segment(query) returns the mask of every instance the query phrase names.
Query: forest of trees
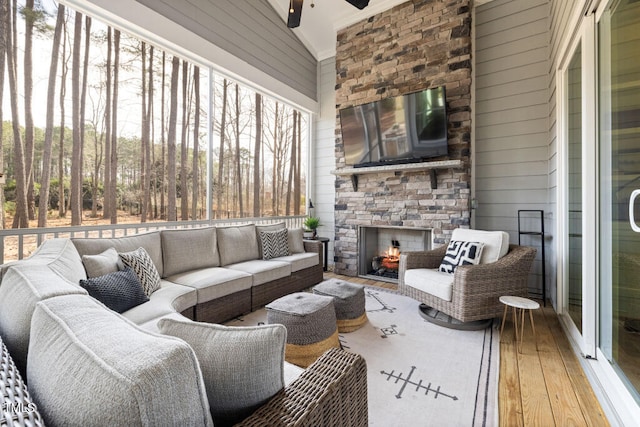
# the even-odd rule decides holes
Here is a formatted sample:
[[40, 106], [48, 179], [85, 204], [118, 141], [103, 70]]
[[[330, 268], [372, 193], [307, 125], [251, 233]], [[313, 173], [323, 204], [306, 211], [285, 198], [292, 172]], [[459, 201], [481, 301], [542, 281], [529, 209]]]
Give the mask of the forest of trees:
[[[37, 227], [46, 227], [50, 217], [70, 217], [70, 225], [81, 225], [84, 216], [101, 217], [115, 224], [121, 211], [139, 216], [141, 222], [156, 220], [173, 221], [195, 219], [304, 214], [305, 158], [308, 142], [309, 115], [212, 72], [210, 67], [197, 64], [50, 0], [0, 0], [0, 168], [5, 184], [0, 186], [0, 222], [3, 227], [23, 228], [37, 220]], [[210, 211], [206, 212], [210, 193]]]

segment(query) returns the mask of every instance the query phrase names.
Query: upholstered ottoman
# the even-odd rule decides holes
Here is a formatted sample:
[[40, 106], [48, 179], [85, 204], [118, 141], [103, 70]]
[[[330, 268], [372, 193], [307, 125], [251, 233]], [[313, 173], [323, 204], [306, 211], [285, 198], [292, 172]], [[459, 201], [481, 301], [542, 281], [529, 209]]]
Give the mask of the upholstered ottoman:
[[336, 279], [329, 279], [315, 286], [313, 289], [314, 294], [332, 297], [334, 300], [337, 322], [339, 332], [346, 333], [354, 331], [363, 326], [368, 321], [365, 310], [365, 301], [364, 286]]
[[289, 362], [305, 368], [313, 362], [328, 349], [333, 347], [340, 348], [333, 298], [304, 292], [300, 292], [284, 296], [266, 305], [267, 317], [267, 324], [283, 324], [287, 330], [287, 342], [285, 352], [285, 359]]

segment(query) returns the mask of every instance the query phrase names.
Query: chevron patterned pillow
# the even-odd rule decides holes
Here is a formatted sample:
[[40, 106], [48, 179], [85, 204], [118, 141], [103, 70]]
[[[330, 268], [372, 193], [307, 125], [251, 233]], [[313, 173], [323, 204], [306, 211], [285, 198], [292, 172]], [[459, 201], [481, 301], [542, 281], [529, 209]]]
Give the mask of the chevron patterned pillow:
[[143, 287], [145, 294], [149, 296], [155, 291], [160, 288], [161, 279], [157, 269], [154, 264], [150, 256], [144, 248], [141, 247], [133, 251], [119, 254], [120, 257], [125, 266], [130, 267], [135, 273]]
[[260, 236], [263, 255], [263, 259], [266, 260], [289, 255], [288, 238], [288, 232], [286, 228], [274, 231], [260, 231]]
[[476, 242], [451, 241], [448, 246], [444, 257], [439, 268], [439, 271], [451, 274], [453, 274], [457, 266], [462, 265], [475, 265], [479, 263], [484, 245], [484, 243]]

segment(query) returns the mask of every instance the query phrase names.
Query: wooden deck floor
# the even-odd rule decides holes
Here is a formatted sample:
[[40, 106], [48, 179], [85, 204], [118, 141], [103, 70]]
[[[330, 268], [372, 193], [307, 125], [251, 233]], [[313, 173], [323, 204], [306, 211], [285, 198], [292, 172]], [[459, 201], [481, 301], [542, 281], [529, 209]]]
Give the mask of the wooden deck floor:
[[[500, 426], [562, 426], [566, 425], [581, 426], [608, 426], [609, 424], [578, 361], [560, 325], [557, 315], [551, 306], [549, 304], [534, 312], [537, 347], [528, 320], [526, 324], [521, 354], [517, 350], [515, 343], [512, 323], [507, 320], [501, 340], [500, 353], [499, 404]], [[397, 289], [396, 284], [337, 275], [326, 271], [325, 278], [336, 277], [356, 283], [393, 289]]]

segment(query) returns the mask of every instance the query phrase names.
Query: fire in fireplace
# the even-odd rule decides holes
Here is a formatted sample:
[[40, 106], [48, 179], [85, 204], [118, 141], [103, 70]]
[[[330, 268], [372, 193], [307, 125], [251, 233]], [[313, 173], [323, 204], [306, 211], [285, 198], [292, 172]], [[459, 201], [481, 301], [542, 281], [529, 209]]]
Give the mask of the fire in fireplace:
[[400, 255], [400, 243], [396, 240], [392, 240], [392, 243], [388, 250], [379, 255], [374, 256], [371, 265], [372, 269], [369, 274], [397, 280], [398, 278], [398, 271]]

